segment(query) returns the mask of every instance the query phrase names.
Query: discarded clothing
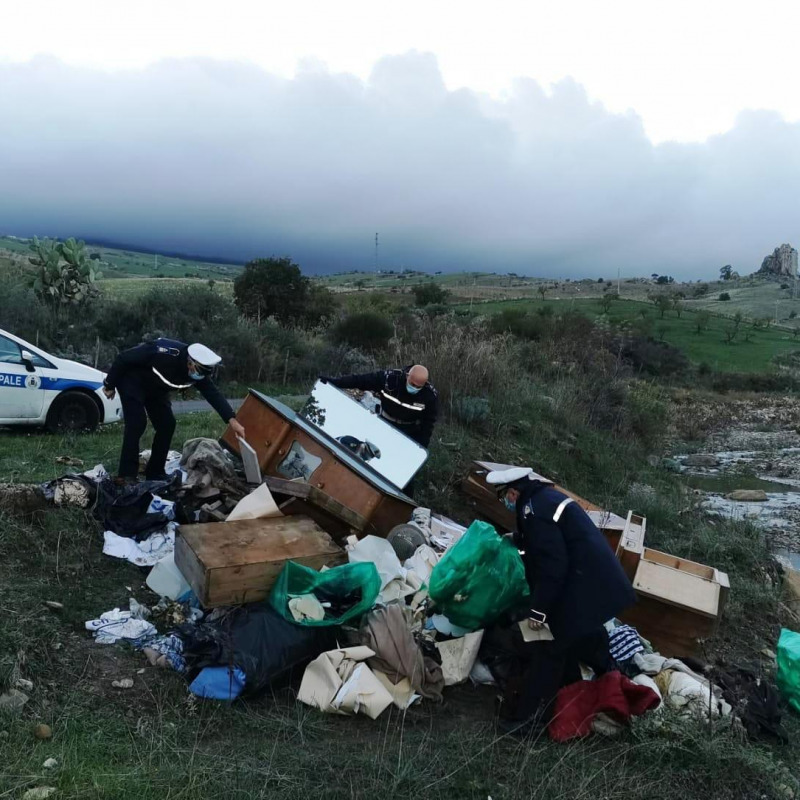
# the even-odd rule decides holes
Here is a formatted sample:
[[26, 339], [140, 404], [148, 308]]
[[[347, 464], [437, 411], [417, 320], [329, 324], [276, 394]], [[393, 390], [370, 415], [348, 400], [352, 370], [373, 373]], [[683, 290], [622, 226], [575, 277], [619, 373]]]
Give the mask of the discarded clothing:
[[95, 641], [102, 644], [113, 644], [123, 639], [134, 643], [144, 638], [157, 634], [156, 628], [144, 619], [136, 618], [133, 611], [121, 611], [118, 607], [102, 614], [99, 618], [87, 621], [84, 627], [93, 633]]
[[175, 502], [170, 500], [163, 499], [154, 494], [146, 513], [162, 513], [172, 522], [175, 518]]
[[184, 655], [189, 671], [195, 671], [207, 666], [221, 666], [236, 665], [245, 673], [247, 693], [257, 692], [286, 675], [292, 668], [306, 663], [323, 652], [335, 646], [337, 629], [332, 627], [311, 627], [287, 621], [266, 603], [254, 603], [234, 608], [211, 622], [179, 625], [175, 631], [184, 641]]
[[203, 698], [229, 701], [237, 698], [244, 690], [246, 683], [246, 675], [237, 667], [218, 666], [220, 667], [207, 667], [201, 670], [189, 687], [189, 691], [198, 696]]
[[483, 631], [477, 631], [458, 638], [436, 643], [436, 647], [441, 656], [441, 670], [444, 677], [444, 685], [449, 686], [458, 684], [467, 680], [476, 661], [483, 636]]
[[659, 705], [654, 710], [661, 708], [663, 701], [663, 695], [657, 683], [649, 676], [644, 674], [640, 674], [631, 679], [634, 683], [651, 689], [659, 698]]
[[104, 525], [104, 530], [108, 530], [122, 536], [144, 539], [153, 531], [163, 528], [169, 520], [165, 512], [149, 513], [148, 510], [153, 500], [154, 492], [163, 495], [180, 488], [179, 479], [168, 481], [145, 481], [141, 483], [119, 486], [110, 480], [104, 480], [97, 486], [97, 501], [92, 514]]
[[218, 489], [220, 485], [236, 479], [235, 471], [232, 463], [219, 443], [214, 439], [200, 437], [186, 441], [184, 445], [180, 462], [187, 474], [185, 485], [201, 495], [208, 494]]
[[376, 609], [368, 614], [361, 632], [361, 641], [375, 653], [370, 660], [370, 666], [385, 673], [395, 684], [403, 678], [408, 678], [414, 690], [427, 699], [441, 701], [444, 679], [441, 668], [433, 659], [425, 657], [410, 630], [410, 610], [399, 604], [394, 604]]
[[141, 649], [152, 666], [166, 667], [182, 674], [187, 671], [186, 661], [183, 656], [184, 648], [183, 638], [175, 634], [168, 634], [163, 636], [157, 636], [142, 643]]
[[611, 657], [618, 663], [622, 663], [632, 659], [635, 654], [644, 652], [644, 647], [641, 642], [637, 631], [632, 627], [627, 625], [623, 625], [613, 629], [609, 633], [609, 649]]
[[728, 668], [711, 667], [706, 672], [714, 683], [721, 688], [723, 697], [735, 710], [736, 714], [741, 720], [749, 736], [754, 738], [764, 734], [778, 739], [783, 742], [788, 742], [788, 735], [782, 725], [782, 717], [777, 689], [765, 678], [758, 676], [746, 669], [736, 666]]
[[306, 668], [298, 694], [298, 700], [327, 713], [350, 714], [364, 713], [372, 719], [377, 718], [394, 700], [392, 695], [364, 662], [376, 654], [369, 647], [353, 647], [324, 652]]
[[[701, 718], [729, 716], [732, 710], [730, 705], [723, 699], [715, 696], [709, 681], [677, 670], [668, 670], [656, 676], [655, 680], [662, 692], [666, 704], [684, 714], [696, 716]], [[662, 676], [667, 676], [666, 680], [661, 680]]]
[[682, 661], [674, 658], [667, 658], [657, 653], [638, 653], [633, 657], [633, 661], [639, 672], [652, 676], [654, 676], [665, 670], [675, 670], [692, 676], [697, 680], [702, 683], [704, 678], [695, 672]]
[[153, 566], [174, 551], [176, 523], [169, 522], [164, 530], [151, 533], [148, 538], [138, 542], [130, 538], [122, 537], [110, 531], [104, 531], [104, 540], [103, 553], [118, 558], [122, 558], [140, 567]]
[[588, 736], [592, 730], [592, 723], [598, 713], [603, 712], [617, 722], [626, 723], [634, 716], [639, 716], [659, 705], [658, 695], [650, 688], [635, 684], [618, 672], [608, 672], [595, 681], [581, 681], [562, 688], [557, 695], [554, 715], [548, 727], [549, 734], [554, 741], [563, 742], [575, 738]]

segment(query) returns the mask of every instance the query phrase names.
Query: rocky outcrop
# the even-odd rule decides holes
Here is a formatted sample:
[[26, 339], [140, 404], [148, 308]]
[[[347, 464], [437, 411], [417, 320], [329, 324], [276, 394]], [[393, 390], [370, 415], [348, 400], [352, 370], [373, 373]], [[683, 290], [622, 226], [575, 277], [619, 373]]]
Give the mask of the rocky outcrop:
[[789, 244], [783, 244], [774, 250], [773, 253], [764, 258], [758, 274], [761, 274], [778, 277], [789, 277], [793, 278], [797, 275], [798, 267], [798, 251]]
[[727, 495], [727, 499], [734, 501], [747, 502], [764, 502], [769, 499], [766, 493], [762, 490], [752, 490], [740, 489], [732, 492]]

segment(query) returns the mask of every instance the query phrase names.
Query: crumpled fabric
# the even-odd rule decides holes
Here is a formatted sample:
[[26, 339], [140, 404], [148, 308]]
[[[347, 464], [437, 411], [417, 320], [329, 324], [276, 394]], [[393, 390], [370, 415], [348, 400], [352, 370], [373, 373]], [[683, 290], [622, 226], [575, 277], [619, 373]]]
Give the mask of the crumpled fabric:
[[788, 735], [782, 725], [782, 714], [777, 690], [766, 678], [758, 676], [751, 671], [741, 667], [709, 667], [706, 673], [721, 689], [724, 699], [734, 707], [749, 736], [754, 738], [763, 735], [774, 737], [783, 742], [788, 742]]
[[124, 559], [139, 567], [153, 566], [174, 551], [176, 523], [170, 521], [163, 531], [157, 531], [150, 534], [147, 539], [137, 542], [131, 538], [120, 536], [111, 531], [104, 531], [104, 540], [103, 553], [118, 558]]
[[592, 725], [597, 715], [602, 712], [618, 723], [628, 723], [633, 716], [639, 716], [658, 706], [660, 701], [656, 693], [648, 687], [637, 685], [617, 671], [611, 671], [594, 681], [579, 681], [561, 689], [557, 695], [554, 714], [548, 728], [549, 736], [557, 742], [564, 742], [574, 738], [587, 737], [592, 731]]
[[408, 678], [414, 691], [428, 699], [441, 703], [444, 680], [441, 667], [431, 658], [424, 656], [411, 632], [411, 611], [398, 603], [371, 611], [366, 617], [361, 633], [361, 641], [376, 654], [368, 661], [371, 668], [384, 672], [395, 684], [404, 678]]
[[370, 648], [361, 646], [334, 650], [322, 654], [306, 668], [297, 697], [299, 701], [316, 708], [326, 713], [347, 714], [363, 713], [375, 720], [394, 700], [393, 696], [364, 662], [376, 654]]
[[151, 665], [173, 669], [182, 674], [187, 671], [186, 661], [183, 655], [184, 649], [183, 639], [177, 635], [173, 633], [161, 636], [156, 636], [146, 641], [141, 643], [141, 648]]
[[217, 440], [203, 437], [199, 437], [187, 441], [184, 445], [180, 462], [187, 475], [185, 485], [201, 495], [216, 491], [222, 483], [235, 480], [236, 476], [233, 465]]
[[415, 551], [414, 555], [407, 559], [402, 565], [406, 570], [413, 571], [422, 582], [426, 584], [429, 582], [431, 573], [439, 560], [439, 555], [433, 548], [428, 545], [422, 545]]
[[640, 674], [645, 674], [654, 676], [665, 670], [675, 670], [692, 676], [697, 680], [701, 682], [705, 679], [680, 660], [672, 658], [667, 658], [657, 653], [638, 653], [633, 656], [633, 661]]
[[143, 619], [136, 617], [133, 611], [122, 611], [118, 608], [102, 613], [99, 618], [87, 621], [85, 625], [86, 629], [92, 632], [97, 643], [104, 644], [113, 644], [121, 640], [127, 640], [133, 643], [156, 634], [156, 628], [150, 623]]
[[122, 536], [145, 539], [154, 531], [164, 528], [169, 519], [167, 514], [162, 511], [150, 514], [149, 509], [156, 493], [161, 498], [180, 488], [180, 476], [176, 474], [173, 478], [167, 481], [144, 481], [139, 483], [119, 486], [110, 480], [102, 480], [97, 488], [97, 501], [93, 510], [93, 516], [101, 522], [104, 529]]
[[422, 581], [414, 574], [403, 568], [391, 544], [385, 539], [371, 535], [367, 535], [348, 548], [348, 562], [353, 563], [374, 563], [381, 579], [381, 590], [377, 601], [386, 604], [413, 594], [422, 586]]
[[[655, 679], [660, 689], [664, 684], [666, 688], [662, 693], [666, 704], [684, 714], [704, 718], [729, 716], [732, 710], [730, 705], [723, 699], [715, 697], [710, 684], [708, 680], [698, 679], [693, 675], [675, 670], [668, 670], [664, 673], [660, 673]], [[659, 680], [662, 675], [667, 675], [669, 680], [663, 681]]]

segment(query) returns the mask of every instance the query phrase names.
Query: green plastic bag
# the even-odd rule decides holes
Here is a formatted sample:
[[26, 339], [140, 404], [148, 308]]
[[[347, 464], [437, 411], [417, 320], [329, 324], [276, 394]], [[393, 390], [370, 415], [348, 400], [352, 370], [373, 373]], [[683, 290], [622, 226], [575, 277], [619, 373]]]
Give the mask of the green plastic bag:
[[[292, 623], [305, 626], [328, 626], [342, 624], [358, 617], [372, 608], [381, 589], [381, 577], [373, 563], [358, 563], [346, 564], [321, 572], [288, 560], [284, 566], [270, 594], [269, 602], [278, 613]], [[322, 602], [328, 599], [349, 600], [355, 596], [357, 602], [339, 616], [331, 616], [327, 614], [323, 620], [310, 620], [296, 621], [288, 608], [289, 598], [310, 593], [315, 593]]]
[[778, 666], [776, 680], [779, 689], [794, 710], [800, 712], [800, 634], [787, 629], [782, 628], [777, 649], [777, 662]]
[[473, 630], [480, 629], [520, 602], [529, 592], [523, 563], [519, 552], [510, 540], [499, 536], [493, 525], [475, 520], [456, 544], [450, 548], [431, 571], [429, 593], [430, 597], [454, 625]]

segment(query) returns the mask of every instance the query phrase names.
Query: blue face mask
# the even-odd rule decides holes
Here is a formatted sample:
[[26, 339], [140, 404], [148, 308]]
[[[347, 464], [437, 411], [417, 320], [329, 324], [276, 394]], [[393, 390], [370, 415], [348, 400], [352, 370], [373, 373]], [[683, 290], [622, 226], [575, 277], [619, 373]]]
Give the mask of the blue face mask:
[[190, 379], [198, 381], [203, 379], [205, 377], [202, 373], [194, 372], [189, 372], [189, 375]]
[[418, 387], [414, 386], [408, 382], [407, 381], [406, 388], [407, 392], [412, 395], [418, 393], [421, 389], [423, 387]]
[[503, 503], [508, 510], [512, 511], [516, 511], [516, 503], [507, 497], [503, 497]]

